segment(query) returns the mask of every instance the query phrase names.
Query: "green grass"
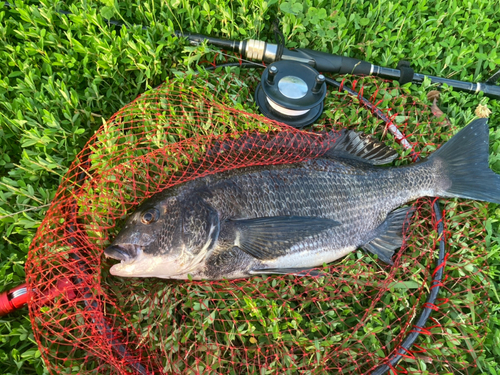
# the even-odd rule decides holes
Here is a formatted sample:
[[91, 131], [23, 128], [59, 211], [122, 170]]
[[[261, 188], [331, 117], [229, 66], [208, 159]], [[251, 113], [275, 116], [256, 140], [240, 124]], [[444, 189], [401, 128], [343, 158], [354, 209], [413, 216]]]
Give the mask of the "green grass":
[[[0, 230], [0, 290], [7, 290], [25, 281], [24, 264], [29, 246], [68, 167], [88, 140], [107, 118], [140, 94], [175, 76], [184, 81], [182, 72], [196, 71], [196, 62], [214, 57], [204, 47], [194, 48], [169, 35], [176, 29], [238, 39], [254, 38], [272, 41], [271, 22], [278, 15], [281, 19], [287, 47], [306, 47], [367, 60], [375, 64], [394, 67], [400, 59], [410, 60], [416, 72], [470, 81], [484, 81], [500, 66], [498, 53], [500, 40], [498, 1], [409, 1], [349, 2], [333, 4], [323, 1], [216, 1], [189, 2], [182, 0], [167, 2], [58, 2], [46, 0], [40, 3], [15, 2], [16, 10], [0, 5]], [[487, 349], [479, 360], [483, 373], [500, 374], [500, 303], [498, 299], [500, 267], [499, 207], [494, 205], [477, 204], [487, 218], [485, 238], [489, 265], [486, 276], [491, 279], [488, 332], [482, 345]], [[34, 340], [27, 308], [0, 320], [0, 373], [42, 374], [45, 370]], [[500, 103], [484, 97], [464, 94], [446, 89], [439, 105], [456, 127], [462, 127], [473, 118], [477, 103], [487, 104], [491, 111], [491, 166], [500, 173]], [[221, 96], [237, 108], [256, 111], [251, 97], [257, 73], [249, 73], [253, 79], [238, 97], [239, 87], [221, 87]], [[369, 116], [357, 113], [355, 108], [343, 108], [350, 125], [371, 126], [363, 123]], [[452, 216], [451, 235], [457, 232], [474, 235], [460, 225], [460, 216]], [[428, 88], [412, 85], [408, 90], [423, 102]], [[120, 30], [106, 24], [102, 17], [112, 18], [131, 25]], [[457, 235], [451, 239], [462, 252], [472, 245]], [[399, 99], [387, 97], [380, 108], [392, 105]], [[332, 111], [325, 114], [340, 122], [346, 119]], [[68, 10], [75, 14], [68, 18], [55, 10]], [[480, 297], [457, 294], [466, 302]], [[436, 356], [448, 353], [436, 345]], [[285, 317], [294, 312], [282, 311]], [[196, 306], [185, 306], [198, 312]], [[461, 272], [458, 267], [449, 272]], [[246, 313], [253, 312], [251, 304]], [[180, 286], [179, 293], [187, 292]]]

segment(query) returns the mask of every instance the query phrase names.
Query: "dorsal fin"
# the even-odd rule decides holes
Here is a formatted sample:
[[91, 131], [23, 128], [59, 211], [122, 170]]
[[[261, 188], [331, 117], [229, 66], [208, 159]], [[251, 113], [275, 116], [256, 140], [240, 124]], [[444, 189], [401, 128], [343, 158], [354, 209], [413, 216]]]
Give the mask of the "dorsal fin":
[[393, 149], [380, 142], [371, 136], [356, 132], [352, 130], [343, 129], [332, 147], [326, 152], [325, 156], [332, 158], [344, 158], [356, 160], [375, 165], [380, 165], [389, 163], [398, 157], [398, 153]]

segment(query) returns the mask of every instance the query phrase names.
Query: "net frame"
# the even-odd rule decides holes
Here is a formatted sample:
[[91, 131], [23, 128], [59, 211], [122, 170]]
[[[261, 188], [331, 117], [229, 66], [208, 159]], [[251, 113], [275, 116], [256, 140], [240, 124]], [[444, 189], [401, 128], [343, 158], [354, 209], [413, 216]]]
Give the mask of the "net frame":
[[[434, 274], [433, 284], [429, 299], [424, 306], [423, 312], [421, 317], [411, 333], [408, 340], [401, 344], [398, 350], [393, 351], [393, 355], [387, 357], [387, 363], [380, 366], [372, 372], [376, 374], [381, 374], [390, 370], [395, 371], [398, 362], [410, 352], [411, 345], [416, 339], [418, 335], [425, 332], [424, 325], [432, 311], [436, 309], [435, 299], [442, 284], [441, 281], [446, 260], [444, 253], [445, 236], [440, 236], [440, 252]], [[102, 335], [106, 336], [110, 343], [109, 347], [123, 355], [123, 361], [140, 373], [148, 373], [146, 369], [136, 361], [137, 357], [129, 354], [121, 343], [118, 337], [104, 320], [93, 322]], [[92, 314], [99, 305], [98, 300], [92, 292], [85, 289], [78, 291], [85, 296], [84, 301], [87, 308]], [[352, 90], [348, 93], [354, 95], [374, 113], [378, 116], [379, 111], [385, 118], [386, 124], [393, 121], [385, 115], [369, 101], [363, 97], [361, 91], [359, 94]], [[75, 237], [79, 224], [74, 217], [69, 227], [69, 233], [75, 236], [70, 237], [72, 243], [80, 252], [82, 244], [85, 240]], [[79, 271], [82, 277], [76, 277], [83, 280], [86, 276], [88, 266], [73, 252], [69, 254], [78, 265]], [[440, 214], [440, 210], [435, 208], [435, 214], [439, 223], [441, 233], [444, 229]], [[88, 170], [82, 170], [79, 176], [83, 179], [88, 174]], [[30, 306], [30, 315], [34, 324], [33, 319], [32, 309], [39, 307], [35, 304]], [[81, 157], [81, 164], [85, 165], [86, 161]], [[76, 185], [82, 185], [83, 181], [77, 181]], [[341, 89], [345, 89], [345, 86], [341, 83]], [[437, 206], [437, 199], [435, 203]]]

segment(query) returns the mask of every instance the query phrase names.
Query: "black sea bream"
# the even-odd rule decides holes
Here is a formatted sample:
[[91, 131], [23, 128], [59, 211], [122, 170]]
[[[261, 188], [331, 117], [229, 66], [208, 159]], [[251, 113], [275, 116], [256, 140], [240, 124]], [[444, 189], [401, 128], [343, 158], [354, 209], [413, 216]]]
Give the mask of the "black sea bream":
[[185, 279], [214, 279], [246, 277], [257, 274], [290, 273], [298, 274], [310, 268], [334, 261], [360, 247], [377, 255], [379, 259], [392, 264], [393, 251], [402, 246], [402, 228], [414, 212], [411, 207], [400, 207], [418, 198], [426, 196], [459, 197], [500, 203], [500, 177], [488, 168], [488, 127], [485, 119], [472, 122], [426, 160], [408, 166], [394, 167], [381, 167], [376, 165], [390, 163], [397, 155], [395, 151], [370, 138], [348, 130], [344, 131], [328, 151], [320, 157], [296, 164], [242, 168], [199, 178], [163, 191], [143, 202], [127, 220], [122, 230], [105, 252], [106, 256], [123, 261], [110, 269], [112, 275], [127, 277], [151, 277]]

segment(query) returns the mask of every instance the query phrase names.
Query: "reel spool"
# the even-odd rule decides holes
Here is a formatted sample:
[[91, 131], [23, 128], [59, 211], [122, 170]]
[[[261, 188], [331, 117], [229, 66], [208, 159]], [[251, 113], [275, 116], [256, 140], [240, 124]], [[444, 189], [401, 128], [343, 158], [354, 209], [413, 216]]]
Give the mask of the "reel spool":
[[323, 110], [323, 102], [326, 95], [326, 77], [308, 65], [298, 62], [282, 60], [269, 65], [262, 74], [261, 81], [256, 90], [255, 96], [255, 100], [262, 114], [269, 118], [297, 128], [302, 128], [315, 122], [319, 117]]

